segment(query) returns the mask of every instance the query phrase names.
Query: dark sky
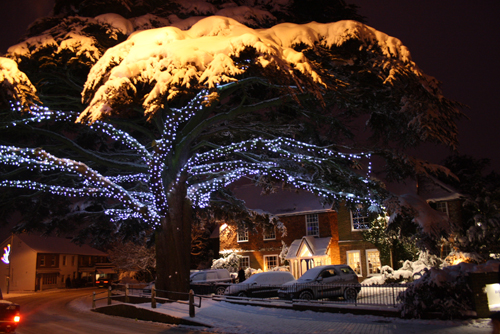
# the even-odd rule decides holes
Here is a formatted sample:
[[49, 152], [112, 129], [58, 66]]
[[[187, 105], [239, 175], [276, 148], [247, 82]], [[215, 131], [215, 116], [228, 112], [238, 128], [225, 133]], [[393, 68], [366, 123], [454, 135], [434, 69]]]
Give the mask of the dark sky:
[[[473, 1], [469, 0], [423, 0], [413, 1], [391, 0], [346, 0], [361, 7], [360, 13], [367, 17], [367, 24], [399, 39], [409, 48], [413, 59], [423, 71], [441, 81], [445, 96], [463, 103], [471, 108], [465, 111], [470, 119], [461, 121], [459, 125], [460, 152], [479, 158], [488, 158], [492, 160], [492, 166], [496, 171], [500, 171], [500, 113], [496, 95], [499, 91], [500, 66], [498, 58], [500, 57], [500, 24], [498, 19], [500, 12], [500, 1], [496, 0]], [[8, 46], [16, 43], [28, 25], [37, 17], [46, 15], [51, 9], [53, 0], [0, 0], [0, 52], [4, 53]], [[418, 151], [418, 156], [438, 162], [450, 152], [432, 147], [426, 147]]]

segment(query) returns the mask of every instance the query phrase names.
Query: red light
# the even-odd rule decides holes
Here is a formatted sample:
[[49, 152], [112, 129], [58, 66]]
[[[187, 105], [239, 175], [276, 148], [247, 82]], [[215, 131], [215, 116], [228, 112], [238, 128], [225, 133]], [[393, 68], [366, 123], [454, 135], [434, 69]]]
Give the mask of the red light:
[[16, 323], [20, 321], [20, 316], [15, 316], [14, 318], [14, 322], [16, 322]]
[[109, 283], [107, 282], [109, 281], [104, 281], [105, 284]]

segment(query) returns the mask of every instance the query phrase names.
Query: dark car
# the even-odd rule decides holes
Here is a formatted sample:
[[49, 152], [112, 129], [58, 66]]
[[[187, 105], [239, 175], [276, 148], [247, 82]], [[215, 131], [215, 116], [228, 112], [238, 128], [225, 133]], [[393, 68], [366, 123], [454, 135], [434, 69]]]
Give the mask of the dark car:
[[[209, 269], [207, 270], [203, 270], [195, 271], [190, 274], [190, 289], [192, 289], [195, 294], [210, 294], [214, 293], [220, 295], [222, 295], [227, 287], [230, 285], [233, 279], [227, 269]], [[148, 284], [142, 291], [144, 295], [150, 295], [152, 288], [155, 284], [155, 281]]]
[[240, 283], [231, 285], [227, 287], [224, 293], [226, 295], [245, 297], [254, 297], [263, 298], [278, 297], [278, 289], [285, 283], [294, 280], [293, 276], [290, 272], [282, 271], [272, 271], [270, 272], [265, 272], [252, 275], [246, 280]]
[[220, 295], [222, 295], [227, 287], [232, 283], [233, 279], [227, 269], [211, 269], [205, 270], [198, 271], [191, 273], [190, 278], [190, 287], [194, 292], [196, 294], [210, 294], [214, 293]]
[[15, 331], [20, 321], [20, 307], [19, 305], [3, 299], [1, 291], [0, 292], [0, 331], [10, 333]]
[[347, 300], [351, 301], [356, 299], [358, 294], [361, 289], [356, 273], [347, 265], [326, 265], [312, 268], [305, 272], [299, 279], [283, 284], [278, 293], [279, 299], [299, 299], [308, 300], [328, 298], [343, 297]]

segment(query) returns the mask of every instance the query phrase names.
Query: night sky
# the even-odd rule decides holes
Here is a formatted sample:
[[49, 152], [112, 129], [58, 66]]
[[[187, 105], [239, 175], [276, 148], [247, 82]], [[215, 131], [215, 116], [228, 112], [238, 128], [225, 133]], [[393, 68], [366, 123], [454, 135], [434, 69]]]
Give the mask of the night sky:
[[[412, 1], [390, 0], [346, 0], [360, 6], [360, 14], [367, 16], [367, 24], [381, 31], [398, 38], [409, 48], [413, 59], [424, 72], [435, 77], [442, 82], [442, 86], [445, 96], [470, 106], [465, 111], [470, 119], [461, 121], [459, 127], [460, 153], [471, 155], [476, 158], [491, 158], [493, 169], [500, 173], [500, 124], [499, 109], [496, 95], [499, 90], [500, 67], [498, 59], [500, 55], [500, 25], [498, 18], [500, 11], [500, 0], [486, 0], [475, 2], [468, 0], [426, 0]], [[4, 53], [8, 46], [16, 43], [27, 27], [35, 18], [46, 15], [50, 12], [54, 0], [0, 0], [0, 52]], [[438, 163], [449, 154], [449, 150], [428, 146], [416, 152], [418, 156]]]

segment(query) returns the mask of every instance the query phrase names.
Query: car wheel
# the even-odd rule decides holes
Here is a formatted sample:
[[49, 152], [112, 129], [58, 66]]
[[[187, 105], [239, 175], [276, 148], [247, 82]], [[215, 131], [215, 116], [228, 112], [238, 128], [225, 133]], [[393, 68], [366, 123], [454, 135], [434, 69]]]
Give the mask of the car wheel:
[[217, 287], [215, 291], [215, 294], [218, 295], [224, 295], [225, 289], [225, 287]]
[[243, 292], [239, 292], [238, 295], [238, 297], [247, 297], [247, 293]]
[[357, 297], [358, 292], [353, 288], [346, 288], [344, 291], [344, 299], [348, 301], [355, 301]]
[[307, 300], [311, 300], [315, 298], [314, 297], [313, 294], [309, 291], [302, 291], [299, 296], [299, 299]]

